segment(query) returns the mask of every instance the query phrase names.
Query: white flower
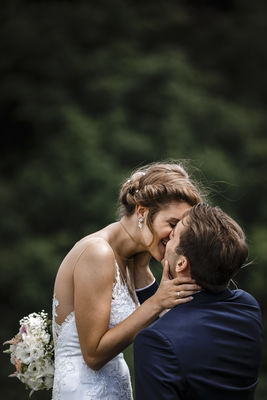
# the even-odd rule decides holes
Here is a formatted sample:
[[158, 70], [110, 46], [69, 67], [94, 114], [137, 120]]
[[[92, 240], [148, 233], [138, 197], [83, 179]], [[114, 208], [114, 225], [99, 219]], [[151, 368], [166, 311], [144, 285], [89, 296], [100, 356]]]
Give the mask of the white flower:
[[32, 361], [31, 352], [31, 348], [27, 346], [22, 342], [18, 343], [14, 352], [15, 357], [21, 361], [22, 363], [27, 365]]
[[43, 312], [37, 313], [33, 313], [25, 317], [20, 320], [20, 328], [19, 332], [14, 338], [4, 344], [10, 344], [10, 348], [6, 352], [10, 353], [10, 360], [12, 364], [16, 366], [16, 372], [11, 376], [15, 376], [22, 381], [25, 385], [31, 389], [31, 392], [44, 389], [50, 389], [53, 385], [54, 366], [53, 359], [53, 345], [51, 328], [51, 324], [48, 324], [48, 320], [47, 313]]
[[49, 376], [45, 376], [44, 379], [44, 383], [46, 388], [51, 388], [53, 385], [53, 375], [47, 375]]

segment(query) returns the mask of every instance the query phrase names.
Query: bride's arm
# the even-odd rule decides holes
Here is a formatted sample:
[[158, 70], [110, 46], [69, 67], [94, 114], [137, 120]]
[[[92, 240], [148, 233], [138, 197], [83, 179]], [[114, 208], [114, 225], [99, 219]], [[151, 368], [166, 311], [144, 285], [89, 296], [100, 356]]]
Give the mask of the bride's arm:
[[109, 330], [110, 309], [112, 297], [112, 287], [115, 275], [114, 255], [112, 250], [104, 240], [93, 240], [82, 254], [75, 267], [74, 274], [74, 303], [76, 322], [82, 353], [85, 361], [90, 368], [97, 370], [104, 366], [108, 362], [127, 347], [132, 342], [139, 331], [149, 325], [163, 310], [185, 302], [190, 301], [190, 297], [177, 299], [177, 291], [191, 289], [187, 293], [188, 295], [193, 294], [192, 289], [192, 285], [183, 285], [177, 286], [179, 283], [177, 279], [170, 281], [168, 278], [168, 267], [163, 272], [163, 278], [160, 286], [155, 295], [154, 295], [147, 300], [122, 322]]

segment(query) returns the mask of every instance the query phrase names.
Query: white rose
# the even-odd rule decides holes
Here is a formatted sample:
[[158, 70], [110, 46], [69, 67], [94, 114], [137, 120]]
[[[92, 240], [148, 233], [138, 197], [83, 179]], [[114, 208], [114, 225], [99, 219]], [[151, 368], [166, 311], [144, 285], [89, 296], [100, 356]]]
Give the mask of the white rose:
[[40, 363], [36, 362], [32, 362], [28, 367], [27, 371], [23, 374], [24, 376], [24, 381], [31, 389], [35, 390], [39, 390], [42, 385], [43, 382], [42, 377], [43, 371], [41, 366]]
[[32, 360], [36, 360], [35, 361], [39, 359], [44, 357], [44, 348], [41, 346], [37, 346], [39, 347], [32, 347], [30, 350], [30, 352]]

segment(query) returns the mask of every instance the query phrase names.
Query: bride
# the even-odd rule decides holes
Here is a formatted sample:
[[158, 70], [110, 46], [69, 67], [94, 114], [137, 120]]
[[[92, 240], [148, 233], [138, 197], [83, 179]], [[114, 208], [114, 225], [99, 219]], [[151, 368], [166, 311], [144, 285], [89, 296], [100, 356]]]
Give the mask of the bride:
[[[147, 326], [165, 310], [191, 300], [191, 296], [198, 288], [193, 281], [181, 281], [170, 279], [168, 265], [164, 266], [161, 283], [158, 287], [148, 265], [151, 256], [160, 262], [163, 258], [169, 235], [186, 210], [200, 201], [200, 194], [181, 165], [173, 163], [155, 163], [141, 169], [134, 173], [122, 186], [120, 194], [121, 219], [96, 232], [85, 237], [75, 244], [63, 261], [58, 271], [55, 282], [53, 305], [53, 330], [55, 349], [55, 369], [53, 393], [53, 400], [120, 400], [132, 400], [132, 393], [129, 370], [121, 352], [132, 342], [139, 331]], [[153, 295], [140, 306], [134, 289], [152, 290]]]

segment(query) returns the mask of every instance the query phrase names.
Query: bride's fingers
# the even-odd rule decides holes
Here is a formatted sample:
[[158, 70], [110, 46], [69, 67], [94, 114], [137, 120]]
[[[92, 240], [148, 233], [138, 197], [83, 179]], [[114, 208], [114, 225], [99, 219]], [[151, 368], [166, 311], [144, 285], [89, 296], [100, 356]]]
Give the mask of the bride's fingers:
[[196, 291], [201, 290], [201, 287], [199, 285], [195, 284], [181, 284], [179, 285], [175, 285], [174, 289], [178, 291]]
[[182, 277], [180, 278], [176, 278], [172, 279], [172, 283], [178, 285], [186, 283], [187, 284], [196, 284], [195, 280], [194, 280], [190, 278]]
[[167, 260], [165, 260], [163, 265], [162, 278], [161, 280], [165, 280], [169, 281], [170, 280], [169, 277], [169, 264]]
[[180, 299], [192, 296], [192, 295], [196, 294], [197, 291], [193, 290], [184, 291], [182, 290], [180, 291], [176, 291], [178, 292], [174, 293], [174, 297], [178, 297], [176, 298]]
[[195, 283], [194, 284], [190, 283], [176, 283], [172, 280], [171, 280], [168, 282], [170, 290], [179, 291], [193, 291], [191, 290], [197, 291], [202, 289], [200, 286]]
[[189, 297], [179, 298], [174, 301], [175, 303], [175, 305], [177, 305], [189, 302], [193, 300], [193, 297], [191, 296]]

